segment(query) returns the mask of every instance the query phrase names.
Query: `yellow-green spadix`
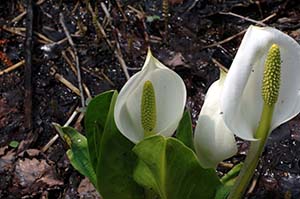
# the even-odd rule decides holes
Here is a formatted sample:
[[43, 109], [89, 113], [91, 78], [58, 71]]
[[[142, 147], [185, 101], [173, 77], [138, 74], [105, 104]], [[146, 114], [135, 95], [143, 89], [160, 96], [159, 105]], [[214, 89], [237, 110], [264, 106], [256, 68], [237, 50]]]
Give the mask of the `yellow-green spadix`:
[[183, 113], [186, 101], [186, 89], [183, 81], [180, 76], [153, 57], [149, 49], [143, 69], [130, 78], [121, 90], [116, 102], [114, 113], [114, 118], [119, 131], [126, 137], [134, 143], [139, 142], [147, 136], [157, 134], [167, 136], [171, 136], [177, 128]]

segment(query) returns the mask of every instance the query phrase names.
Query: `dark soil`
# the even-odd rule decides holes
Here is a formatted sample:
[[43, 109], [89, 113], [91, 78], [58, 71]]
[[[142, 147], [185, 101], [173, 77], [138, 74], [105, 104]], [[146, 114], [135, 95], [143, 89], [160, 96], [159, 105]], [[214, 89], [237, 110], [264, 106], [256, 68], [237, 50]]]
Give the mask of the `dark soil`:
[[[78, 53], [83, 82], [93, 96], [103, 91], [111, 89], [120, 89], [127, 80], [115, 52], [125, 60], [130, 76], [142, 67], [149, 44], [156, 57], [179, 74], [185, 81], [188, 91], [188, 106], [191, 110], [194, 123], [201, 108], [207, 88], [218, 78], [218, 67], [223, 66], [229, 68], [243, 35], [239, 33], [255, 22], [248, 21], [245, 17], [259, 21], [271, 16], [264, 23], [287, 33], [300, 42], [300, 2], [296, 0], [261, 0], [257, 1], [239, 0], [224, 1], [220, 0], [169, 0], [169, 8], [163, 7], [161, 0], [151, 0], [137, 1], [129, 0], [90, 1], [92, 9], [96, 12], [96, 18], [104, 28], [106, 37], [94, 26], [95, 22], [84, 1], [62, 1], [48, 0], [38, 4], [34, 3], [33, 11], [33, 49], [30, 51], [32, 55], [32, 82], [30, 87], [23, 87], [28, 81], [25, 77], [26, 71], [23, 65], [9, 72], [0, 75], [0, 198], [96, 198], [96, 194], [86, 180], [72, 168], [65, 154], [67, 146], [61, 138], [57, 139], [47, 151], [42, 149], [56, 133], [51, 122], [64, 124], [81, 102], [79, 96], [58, 80], [61, 76], [78, 88], [77, 77], [70, 66], [75, 66], [73, 51], [68, 41], [59, 19], [59, 14], [62, 13], [67, 28], [71, 35]], [[300, 198], [300, 116], [274, 131], [270, 138], [253, 182], [253, 188], [248, 194], [248, 198]], [[0, 0], [0, 71], [23, 60], [29, 55], [24, 52], [29, 48], [25, 45], [26, 35], [26, 16], [19, 15], [27, 9], [26, 1], [20, 0], [5, 1]], [[28, 123], [30, 115], [23, 110], [31, 106], [25, 102], [25, 90], [32, 89], [32, 125]], [[244, 159], [247, 143], [239, 141], [240, 150], [237, 156], [227, 162], [234, 164]], [[70, 124], [82, 131], [81, 116]], [[109, 18], [103, 10], [103, 4], [108, 9]], [[20, 143], [18, 148], [14, 148], [12, 141]], [[244, 16], [244, 18], [230, 15], [230, 12]], [[222, 41], [234, 35], [237, 35], [230, 40]], [[64, 58], [64, 52], [71, 63]], [[227, 168], [220, 167], [220, 173]]]

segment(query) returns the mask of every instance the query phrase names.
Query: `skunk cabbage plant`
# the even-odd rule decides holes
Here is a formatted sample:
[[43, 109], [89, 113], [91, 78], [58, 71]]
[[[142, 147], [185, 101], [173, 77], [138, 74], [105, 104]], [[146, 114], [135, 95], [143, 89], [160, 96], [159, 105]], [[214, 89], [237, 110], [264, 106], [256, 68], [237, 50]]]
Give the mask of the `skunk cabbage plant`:
[[[247, 31], [226, 77], [222, 74], [220, 79], [213, 83], [209, 89], [199, 117], [195, 132], [194, 143], [196, 151], [202, 166], [207, 167], [215, 167], [217, 163], [232, 156], [236, 151], [236, 146], [233, 135], [234, 134], [246, 140], [253, 141], [261, 139], [256, 133], [260, 124], [264, 105], [272, 107], [270, 112], [269, 123], [267, 128], [267, 134], [280, 125], [297, 115], [300, 111], [300, 46], [295, 40], [282, 32], [273, 28], [267, 27], [262, 28], [260, 27], [250, 26]], [[273, 72], [268, 70], [268, 65], [275, 69]], [[270, 89], [275, 91], [269, 92]]]
[[147, 58], [141, 71], [131, 77], [121, 90], [116, 102], [114, 113], [115, 122], [118, 128], [123, 135], [134, 143], [140, 142], [144, 138], [150, 135], [158, 134], [166, 136], [171, 136], [177, 128], [183, 114], [186, 100], [186, 89], [183, 81], [179, 75], [165, 66], [152, 56], [150, 50], [148, 50]]
[[[165, 66], [152, 56], [149, 49], [143, 69], [131, 77], [121, 90], [119, 95], [114, 91], [109, 91], [97, 96], [89, 103], [85, 117], [86, 138], [74, 129], [57, 127], [71, 147], [69, 157], [74, 167], [91, 180], [104, 199], [122, 198], [126, 199], [155, 198], [170, 199], [219, 198], [238, 199], [243, 198], [244, 193], [255, 171], [269, 134], [274, 129], [298, 114], [300, 110], [300, 45], [290, 37], [278, 30], [268, 27], [261, 28], [250, 25], [245, 35], [228, 73], [221, 71], [219, 80], [213, 83], [208, 90], [198, 120], [193, 139], [192, 124], [188, 111], [182, 118], [186, 100], [186, 89], [183, 81], [176, 73]], [[235, 135], [251, 142], [247, 155], [242, 167], [238, 165], [219, 180], [215, 170], [219, 162], [232, 156], [237, 152], [237, 146], [235, 140]], [[177, 128], [176, 137], [168, 138]]]

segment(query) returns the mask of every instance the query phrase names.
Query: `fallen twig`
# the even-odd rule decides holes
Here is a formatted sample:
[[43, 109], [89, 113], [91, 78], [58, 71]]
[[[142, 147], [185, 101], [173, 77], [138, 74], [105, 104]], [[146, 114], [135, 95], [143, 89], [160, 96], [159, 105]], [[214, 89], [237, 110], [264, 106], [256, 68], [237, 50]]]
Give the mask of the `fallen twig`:
[[115, 87], [115, 84], [108, 78], [109, 77], [102, 72], [104, 71], [100, 71], [102, 76], [103, 76], [103, 78], [100, 76], [96, 74], [92, 71], [84, 67], [82, 67], [82, 70], [89, 74], [90, 75], [97, 78], [101, 80], [105, 80], [113, 87]]
[[258, 179], [257, 177], [254, 177], [250, 186], [248, 190], [246, 195], [251, 194], [254, 190], [256, 186]]
[[24, 37], [25, 37], [25, 34], [23, 33], [26, 29], [22, 27], [8, 27], [5, 25], [0, 28], [2, 29], [13, 34], [18, 35]]
[[126, 6], [131, 10], [135, 12], [136, 12], [138, 18], [141, 19], [145, 18], [145, 13], [137, 9], [130, 5]]
[[27, 3], [27, 7], [26, 26], [26, 30], [25, 51], [25, 67], [24, 82], [25, 94], [24, 105], [25, 111], [24, 109], [25, 115], [25, 120], [24, 125], [26, 129], [32, 129], [32, 56], [33, 36], [33, 15], [32, 0], [28, 0]]
[[[152, 37], [151, 35], [149, 38], [149, 36], [146, 30], [147, 30], [147, 27], [145, 21], [146, 15], [143, 10], [141, 11], [129, 5], [127, 7], [131, 10], [136, 13], [137, 18], [142, 22], [144, 30], [144, 33], [145, 43], [149, 46], [150, 37], [154, 38], [155, 36]], [[151, 42], [156, 43], [154, 40], [151, 40]], [[156, 38], [158, 38], [157, 36]], [[161, 40], [162, 42], [162, 39]]]
[[217, 165], [224, 168], [230, 169], [234, 167], [234, 164], [231, 163], [221, 162]]
[[208, 48], [215, 47], [228, 42], [236, 38], [237, 37], [241, 36], [242, 35], [247, 31], [245, 30], [244, 30], [240, 32], [225, 39], [219, 42], [214, 43], [203, 47], [202, 46], [201, 50]]
[[102, 10], [103, 10], [107, 20], [107, 24], [110, 24], [111, 26], [112, 17], [111, 17], [109, 12], [106, 6], [103, 2], [100, 3]]
[[119, 10], [123, 17], [126, 22], [128, 21], [128, 18], [126, 17], [126, 13], [125, 15], [123, 8], [122, 10], [122, 4], [121, 6], [120, 0], [116, 0], [116, 3]]
[[97, 19], [97, 16], [93, 10], [90, 3], [87, 3], [87, 6], [88, 10], [92, 16], [92, 20], [94, 27], [95, 27], [98, 38], [99, 39], [104, 38], [105, 41], [110, 48], [111, 49], [113, 49], [113, 47], [106, 34], [103, 27]]
[[[104, 38], [107, 44], [110, 48], [112, 50], [113, 50], [115, 55], [119, 62], [127, 80], [130, 78], [125, 61], [124, 61], [122, 53], [120, 49], [120, 46], [117, 39], [116, 40], [116, 47], [114, 50], [113, 46], [107, 37], [106, 33], [105, 33], [104, 29], [97, 19], [96, 15], [93, 10], [90, 3], [88, 1], [87, 4], [88, 9], [92, 16], [94, 26], [95, 26], [96, 31], [98, 35], [98, 37], [100, 37]], [[107, 9], [106, 10], [108, 13]]]
[[263, 26], [267, 26], [266, 24], [261, 21], [259, 21], [252, 19], [248, 17], [245, 17], [241, 15], [235, 13], [229, 12], [219, 12], [219, 14], [225, 15], [229, 15], [240, 18], [247, 21]]
[[[18, 35], [23, 37], [27, 37], [26, 36], [24, 32], [26, 31], [26, 28], [22, 27], [9, 27], [4, 25], [4, 26], [0, 27], [4, 30], [13, 34]], [[37, 32], [32, 32], [39, 37], [37, 38], [41, 38], [37, 40], [37, 41], [44, 44], [54, 43], [56, 43], [42, 34]]]
[[[17, 22], [24, 17], [27, 13], [26, 9], [25, 11], [24, 11], [16, 17], [10, 21], [12, 22], [10, 23], [14, 23]], [[46, 1], [44, 0], [40, 0], [36, 2], [36, 5], [40, 5]]]
[[[241, 35], [242, 35], [247, 31], [245, 30], [244, 30], [240, 32], [221, 41], [205, 46], [200, 49], [202, 50], [208, 48], [214, 47], [218, 46], [222, 44], [230, 41]], [[273, 13], [273, 14], [262, 20], [260, 22], [264, 23], [265, 22], [276, 16], [276, 13]]]
[[64, 21], [64, 17], [62, 13], [60, 13], [59, 16], [59, 20], [68, 39], [70, 45], [73, 50], [73, 51], [75, 55], [75, 63], [77, 71], [77, 77], [79, 89], [80, 92], [81, 102], [82, 107], [85, 107], [85, 101], [83, 93], [82, 83], [81, 78], [81, 73], [79, 65], [79, 60], [77, 50], [68, 30], [66, 26]]
[[[65, 51], [62, 51], [62, 55], [63, 57], [66, 61], [70, 67], [72, 71], [73, 71], [76, 76], [77, 76], [77, 71], [74, 65], [67, 55], [66, 55]], [[91, 95], [89, 90], [86, 84], [84, 82], [83, 84], [83, 88], [85, 92], [86, 93], [88, 98], [91, 98]]]
[[25, 64], [25, 60], [22, 60], [17, 63], [13, 65], [12, 65], [9, 67], [5, 69], [0, 71], [0, 76], [4, 74], [12, 71], [16, 69]]
[[59, 73], [55, 73], [57, 72], [52, 68], [50, 69], [52, 69], [51, 74], [54, 75], [55, 79], [56, 79], [66, 86], [72, 91], [79, 96], [81, 96], [80, 90], [76, 87], [70, 82], [61, 75]]
[[215, 64], [220, 68], [226, 72], [228, 72], [228, 69], [222, 64], [216, 60], [217, 59], [212, 58], [213, 63]]
[[194, 2], [189, 6], [185, 12], [189, 12], [196, 6], [199, 1], [200, 0], [194, 0]]
[[117, 58], [119, 62], [124, 73], [127, 80], [130, 78], [128, 71], [127, 65], [126, 64], [123, 58], [122, 52], [120, 46], [120, 44], [119, 44], [117, 36], [116, 37], [115, 39], [116, 43], [116, 49], [114, 51], [115, 55]]

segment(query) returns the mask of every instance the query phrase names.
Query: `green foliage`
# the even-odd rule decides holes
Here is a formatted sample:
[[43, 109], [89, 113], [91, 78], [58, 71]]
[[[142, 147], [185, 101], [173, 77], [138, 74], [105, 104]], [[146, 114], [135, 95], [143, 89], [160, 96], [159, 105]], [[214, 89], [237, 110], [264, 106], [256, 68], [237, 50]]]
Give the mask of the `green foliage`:
[[[125, 138], [118, 130], [115, 124], [113, 115], [114, 111], [114, 106], [117, 96], [117, 92], [114, 92], [111, 99], [111, 102], [102, 134], [101, 145], [96, 147], [100, 147], [100, 157], [98, 161], [96, 172], [98, 183], [97, 181], [98, 188], [100, 192], [104, 199], [140, 199], [144, 198], [144, 194], [143, 189], [133, 180], [132, 173], [137, 161], [137, 157], [133, 153], [131, 150], [133, 147], [135, 145]], [[99, 103], [98, 106], [105, 106]]]
[[13, 148], [17, 148], [19, 146], [19, 142], [14, 140], [10, 142], [9, 145], [9, 146]]
[[189, 110], [185, 111], [177, 129], [176, 134], [176, 138], [177, 138], [181, 141], [188, 147], [195, 151], [194, 146], [193, 139], [193, 135], [192, 122]]
[[112, 97], [114, 92], [112, 91], [109, 91], [102, 93], [95, 97], [89, 102], [85, 116], [85, 120], [84, 120], [86, 136], [87, 137], [89, 153], [90, 157], [94, 170], [96, 170], [98, 161], [100, 157], [100, 149], [101, 141], [107, 118], [111, 102]]
[[151, 15], [153, 16], [148, 16], [146, 17], [146, 21], [150, 23], [156, 20], [160, 20], [160, 16], [156, 15]]
[[228, 194], [230, 187], [222, 185], [214, 169], [205, 169], [201, 167], [193, 151], [192, 130], [191, 118], [189, 112], [185, 112], [177, 130], [177, 135], [178, 139], [172, 138], [166, 138], [159, 135], [149, 137], [140, 142], [136, 146], [122, 135], [117, 128], [114, 119], [114, 108], [118, 93], [116, 91], [110, 91], [101, 94], [92, 99], [88, 105], [85, 117], [85, 122], [86, 138], [71, 127], [61, 127], [56, 124], [55, 126], [60, 133], [64, 138], [70, 147], [67, 153], [72, 165], [82, 174], [88, 177], [95, 186], [104, 199], [183, 199], [210, 198], [221, 199], [225, 198]]
[[68, 144], [70, 148], [67, 152], [67, 155], [73, 167], [83, 175], [89, 178], [89, 179], [95, 187], [96, 185], [96, 175], [94, 171], [91, 163], [89, 157], [87, 142], [86, 138], [81, 134], [74, 129], [70, 127], [62, 127], [58, 124], [54, 124], [54, 126], [57, 130], [64, 138]]
[[201, 167], [193, 151], [187, 147], [181, 142], [174, 138], [166, 138], [159, 135], [147, 138], [136, 145], [133, 150], [136, 153], [140, 160], [138, 165], [134, 173], [134, 177], [137, 182], [149, 190], [153, 190], [159, 195], [161, 199], [179, 199], [214, 198], [217, 190], [221, 183], [218, 178], [214, 169], [205, 169]]

